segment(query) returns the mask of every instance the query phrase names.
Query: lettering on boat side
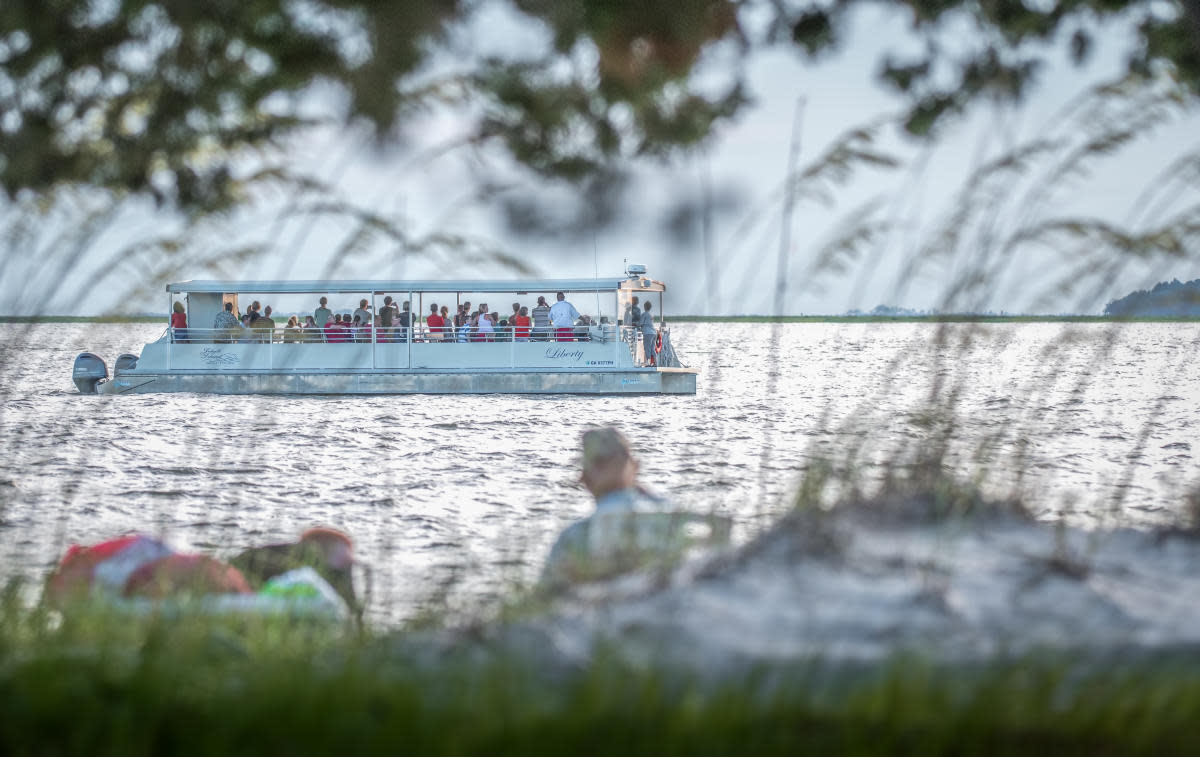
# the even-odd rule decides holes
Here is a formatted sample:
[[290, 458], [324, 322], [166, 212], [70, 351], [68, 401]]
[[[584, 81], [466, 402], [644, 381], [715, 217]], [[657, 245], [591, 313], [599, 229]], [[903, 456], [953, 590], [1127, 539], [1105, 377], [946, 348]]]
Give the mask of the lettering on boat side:
[[641, 383], [640, 379], [636, 378], [623, 378], [620, 383], [623, 385], [639, 384]]
[[585, 352], [581, 349], [572, 350], [564, 347], [548, 347], [545, 352], [545, 358], [550, 359], [581, 360]]
[[615, 364], [615, 361], [609, 360], [590, 360], [586, 361], [586, 365], [593, 366], [611, 366]]
[[201, 353], [201, 359], [206, 365], [213, 366], [223, 366], [236, 365], [239, 361], [238, 355], [226, 352], [220, 348], [204, 348]]

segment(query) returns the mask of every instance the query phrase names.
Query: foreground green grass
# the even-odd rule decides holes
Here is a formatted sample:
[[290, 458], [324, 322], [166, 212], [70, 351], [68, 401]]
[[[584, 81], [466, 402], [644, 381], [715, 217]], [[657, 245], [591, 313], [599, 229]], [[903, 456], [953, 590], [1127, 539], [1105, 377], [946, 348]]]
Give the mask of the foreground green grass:
[[547, 646], [488, 643], [489, 634], [360, 634], [339, 628], [279, 622], [226, 622], [194, 618], [139, 619], [97, 616], [63, 623], [8, 603], [0, 627], [0, 754], [16, 755], [85, 753], [89, 755], [224, 754], [753, 754], [921, 752], [1086, 753], [1182, 753], [1193, 748], [1200, 707], [1200, 658], [1191, 649], [1138, 660], [1104, 655], [1091, 659], [1048, 656], [977, 666], [934, 666], [910, 657], [879, 665], [830, 665], [815, 661], [750, 669], [728, 667], [725, 673], [631, 666], [612, 650], [598, 650], [593, 662], [581, 667], [554, 657]]

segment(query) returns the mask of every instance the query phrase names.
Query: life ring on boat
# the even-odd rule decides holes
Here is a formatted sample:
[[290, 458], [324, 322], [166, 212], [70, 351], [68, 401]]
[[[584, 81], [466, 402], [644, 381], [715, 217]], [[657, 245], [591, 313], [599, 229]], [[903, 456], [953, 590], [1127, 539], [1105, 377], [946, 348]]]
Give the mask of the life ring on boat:
[[659, 354], [662, 350], [663, 344], [662, 332], [658, 330], [654, 346], [654, 350], [655, 354]]

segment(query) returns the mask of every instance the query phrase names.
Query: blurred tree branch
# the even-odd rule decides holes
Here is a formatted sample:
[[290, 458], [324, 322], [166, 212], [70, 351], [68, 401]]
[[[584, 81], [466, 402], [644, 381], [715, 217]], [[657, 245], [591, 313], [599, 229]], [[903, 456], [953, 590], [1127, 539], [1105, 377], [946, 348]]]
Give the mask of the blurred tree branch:
[[[72, 183], [149, 195], [162, 205], [201, 212], [238, 204], [236, 165], [244, 150], [268, 147], [316, 121], [365, 121], [383, 141], [421, 107], [452, 104], [475, 132], [542, 176], [577, 182], [616, 158], [661, 155], [705, 141], [718, 123], [735, 117], [749, 101], [741, 68], [735, 65], [716, 86], [700, 72], [706, 52], [729, 49], [739, 61], [767, 46], [786, 45], [814, 61], [844, 44], [850, 15], [867, 0], [790, 1], [784, 0], [476, 0], [6, 0], [0, 9], [0, 184], [7, 196]], [[1161, 73], [1163, 69], [1193, 93], [1200, 91], [1200, 3], [1196, 0], [1056, 0], [1033, 4], [1003, 0], [883, 0], [911, 17], [911, 28], [894, 36], [924, 41], [924, 54], [902, 59], [886, 53], [878, 77], [908, 99], [906, 127], [913, 134], [931, 134], [938, 123], [978, 98], [1020, 100], [1048, 58], [1063, 47], [1077, 64], [1086, 61], [1101, 23], [1125, 24], [1137, 37], [1126, 64], [1132, 72]], [[522, 24], [548, 32], [546, 45], [504, 57], [465, 56], [455, 46], [453, 31], [476, 24], [484, 9], [507, 8]], [[419, 85], [448, 60], [468, 69], [452, 91]], [[318, 84], [347, 95], [344, 110], [313, 94]]]

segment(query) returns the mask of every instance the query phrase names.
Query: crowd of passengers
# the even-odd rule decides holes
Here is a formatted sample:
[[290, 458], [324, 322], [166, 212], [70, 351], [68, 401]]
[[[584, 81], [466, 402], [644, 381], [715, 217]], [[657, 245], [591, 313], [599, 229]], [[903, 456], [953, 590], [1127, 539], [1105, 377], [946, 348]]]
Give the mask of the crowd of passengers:
[[[290, 317], [279, 334], [270, 305], [263, 307], [255, 300], [241, 316], [235, 314], [233, 303], [227, 302], [212, 324], [216, 342], [268, 342], [281, 340], [285, 343], [318, 342], [337, 343], [360, 342], [405, 342], [409, 340], [430, 342], [591, 341], [591, 326], [608, 324], [608, 319], [603, 317], [598, 321], [581, 313], [559, 292], [553, 305], [547, 303], [546, 297], [539, 296], [533, 309], [516, 302], [512, 303], [512, 313], [505, 318], [482, 302], [475, 308], [469, 301], [458, 305], [456, 313], [451, 317], [449, 306], [431, 304], [423, 326], [411, 310], [409, 301], [398, 303], [387, 295], [378, 313], [372, 314], [368, 299], [361, 299], [354, 312], [336, 313], [328, 306], [328, 298], [323, 296], [312, 315]], [[183, 304], [176, 302], [171, 320], [175, 342], [189, 341]], [[650, 303], [645, 303], [644, 321], [651, 324]], [[643, 314], [639, 313], [635, 326], [642, 322]]]

